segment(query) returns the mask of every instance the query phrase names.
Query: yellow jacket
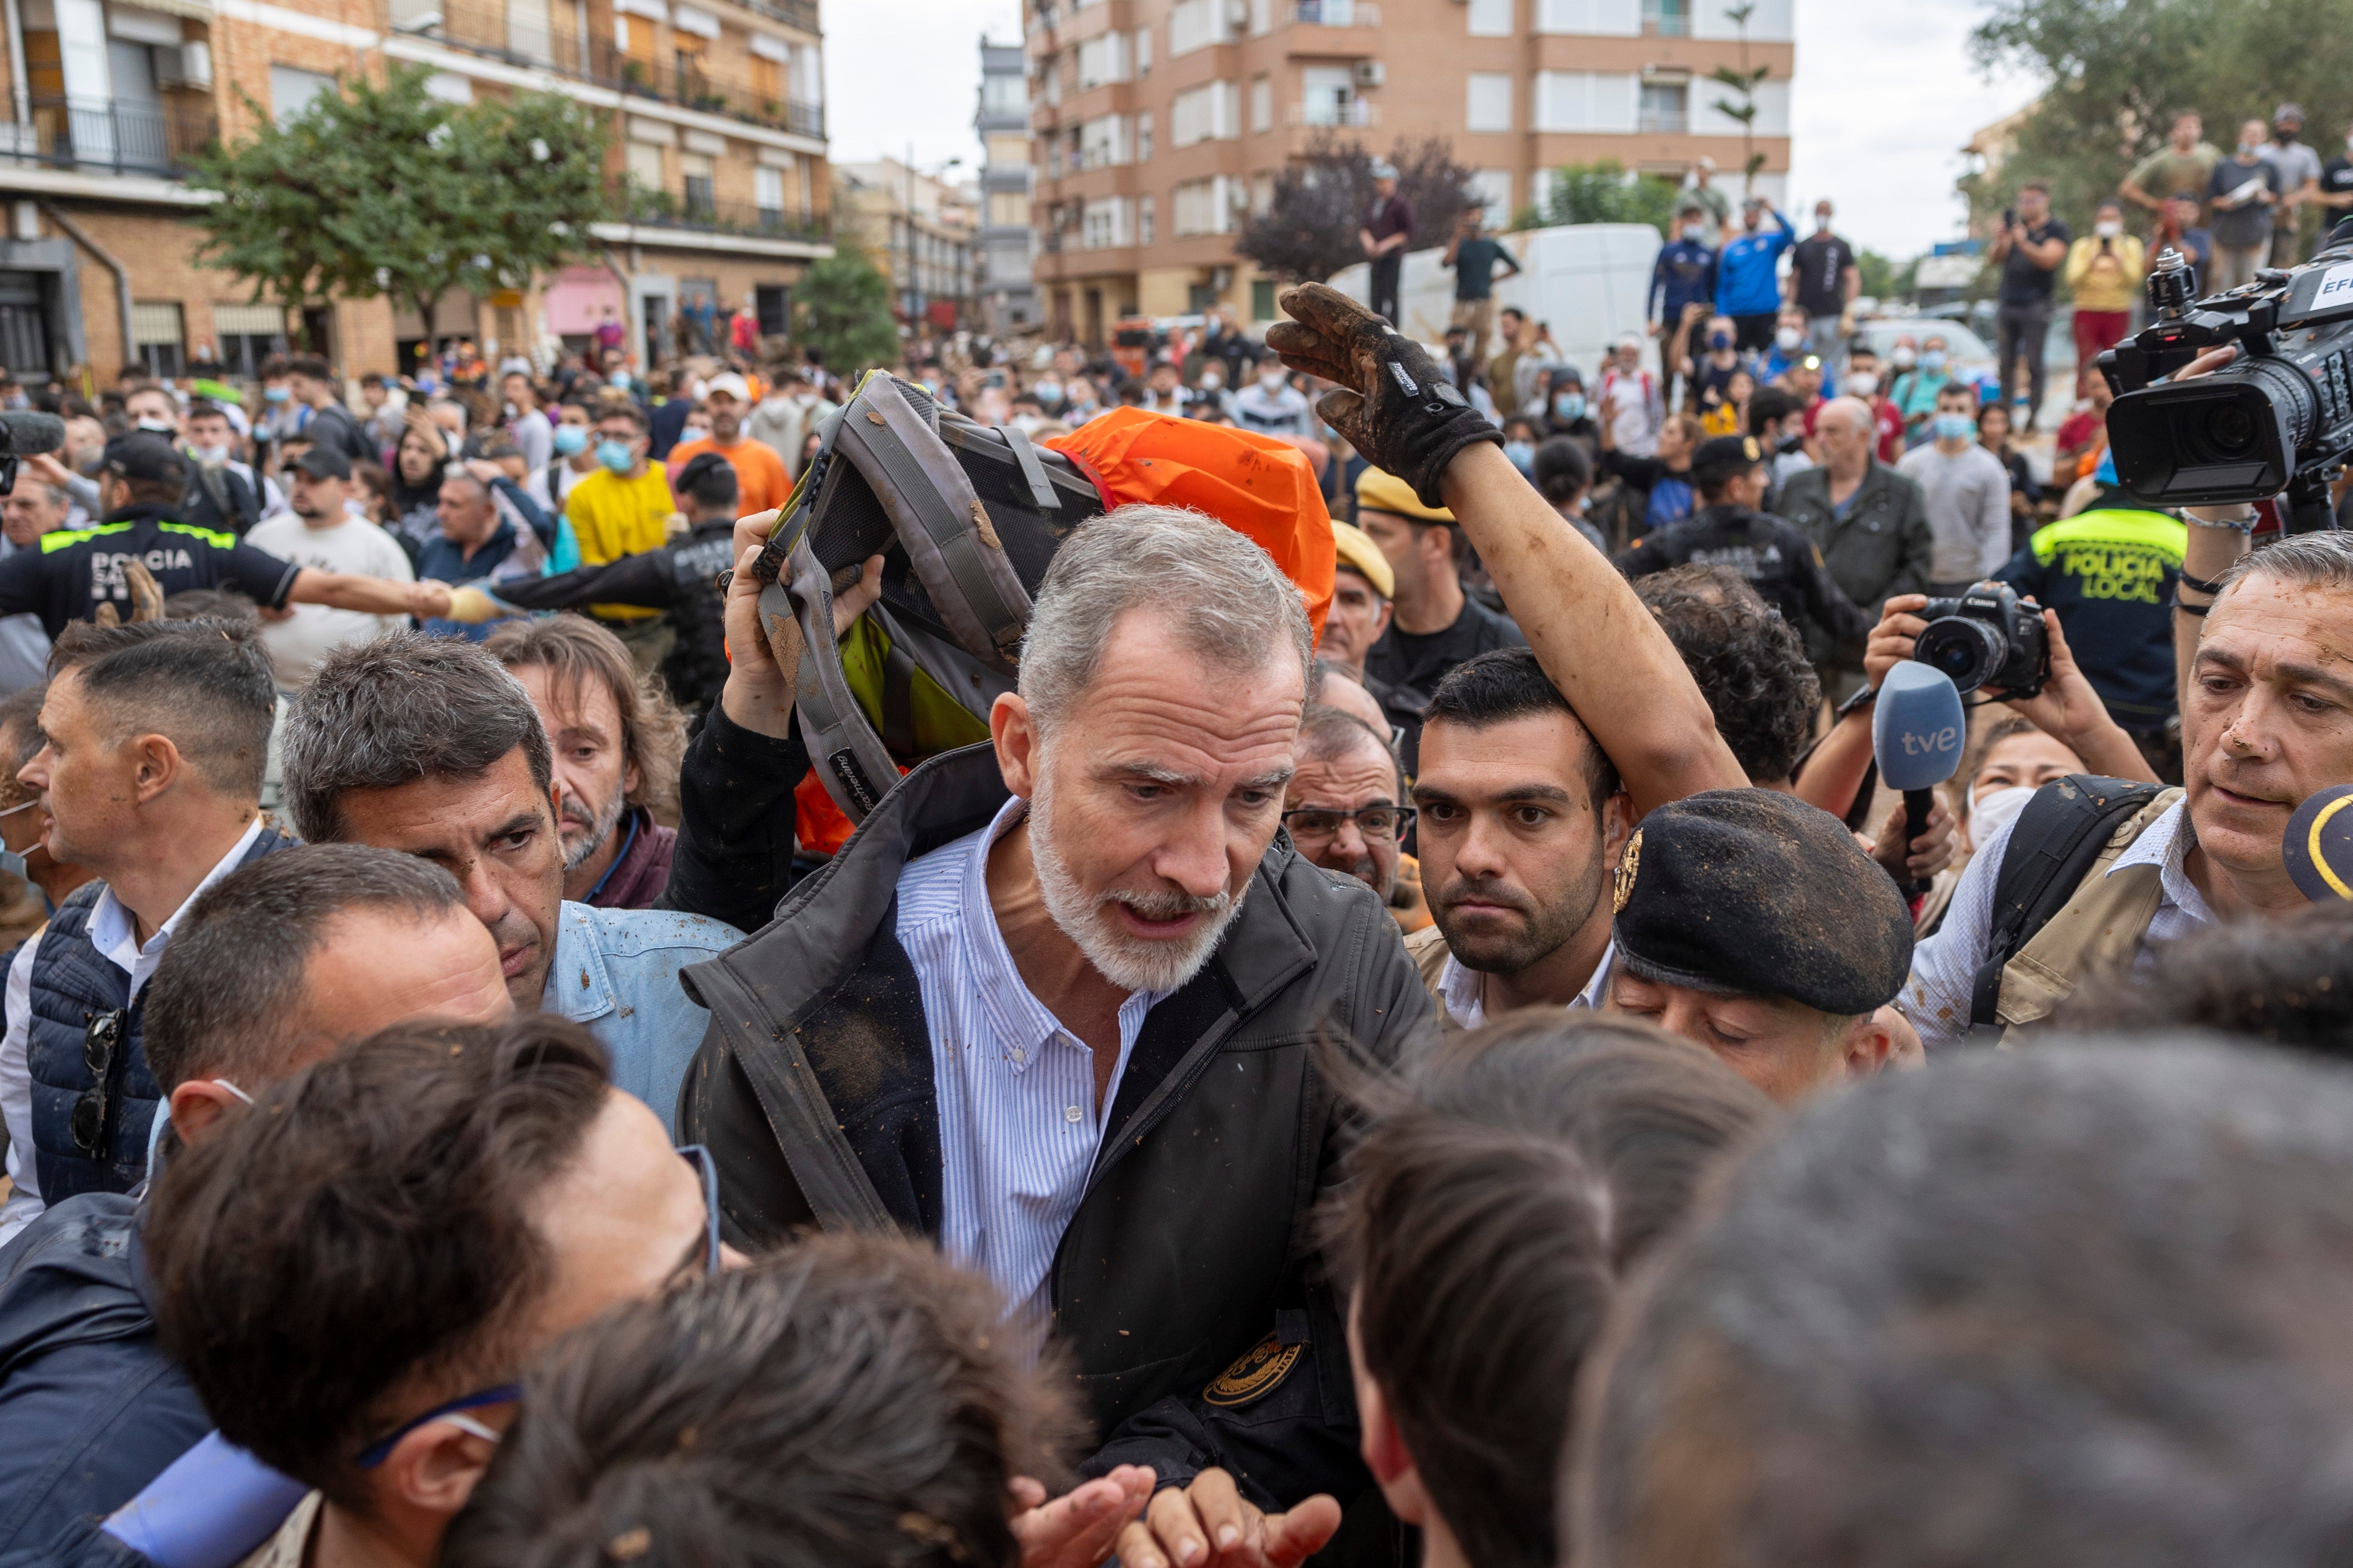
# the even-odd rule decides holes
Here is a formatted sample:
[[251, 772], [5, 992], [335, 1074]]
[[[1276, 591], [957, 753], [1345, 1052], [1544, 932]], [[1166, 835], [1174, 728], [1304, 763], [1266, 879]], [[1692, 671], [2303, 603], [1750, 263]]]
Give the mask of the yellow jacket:
[[2097, 237], [2088, 235], [2073, 241], [2064, 266], [2064, 277], [2073, 290], [2077, 310], [2099, 311], [2130, 310], [2139, 298], [2146, 265], [2144, 247], [2139, 237], [2126, 234], [2111, 241], [2119, 268], [2092, 272], [2094, 259], [2099, 256], [2102, 242]]

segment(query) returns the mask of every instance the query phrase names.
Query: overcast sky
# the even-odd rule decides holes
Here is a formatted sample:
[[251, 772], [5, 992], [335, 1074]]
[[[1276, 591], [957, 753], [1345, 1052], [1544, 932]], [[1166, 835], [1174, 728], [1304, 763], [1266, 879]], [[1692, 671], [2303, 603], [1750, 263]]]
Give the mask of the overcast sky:
[[[2032, 97], [2032, 83], [2012, 79], [1987, 81], [1967, 65], [1966, 36], [1984, 9], [1979, 0], [1795, 0], [1799, 37], [1791, 194], [1799, 208], [1827, 193], [1837, 205], [1839, 229], [1857, 243], [1903, 259], [1960, 232], [1962, 207], [1951, 186], [1963, 167], [1957, 150], [1974, 130], [2020, 107]], [[977, 41], [984, 32], [1006, 43], [1018, 39], [1019, 0], [828, 0], [825, 9], [830, 154], [839, 163], [904, 155], [911, 142], [918, 165], [930, 168], [955, 156], [976, 165], [979, 149], [972, 128], [978, 82]]]

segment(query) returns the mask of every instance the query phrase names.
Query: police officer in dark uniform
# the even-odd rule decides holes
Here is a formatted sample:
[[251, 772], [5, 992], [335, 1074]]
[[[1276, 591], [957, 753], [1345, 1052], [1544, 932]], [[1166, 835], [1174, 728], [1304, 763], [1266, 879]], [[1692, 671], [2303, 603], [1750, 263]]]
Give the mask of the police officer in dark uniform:
[[0, 562], [0, 615], [37, 614], [53, 640], [70, 621], [96, 619], [98, 605], [111, 602], [125, 620], [132, 608], [125, 563], [136, 559], [152, 574], [165, 596], [188, 589], [231, 588], [272, 611], [295, 603], [311, 603], [381, 615], [438, 615], [448, 609], [447, 585], [429, 583], [410, 584], [301, 567], [243, 542], [235, 534], [184, 521], [178, 513], [188, 485], [187, 460], [157, 436], [134, 432], [108, 443], [99, 478], [101, 521], [87, 529], [57, 531]]
[[1873, 626], [1830, 577], [1817, 549], [1803, 530], [1783, 519], [1757, 510], [1770, 482], [1766, 453], [1753, 436], [1727, 436], [1705, 441], [1694, 454], [1692, 478], [1703, 505], [1695, 513], [1637, 540], [1618, 560], [1628, 576], [1638, 576], [1694, 562], [1723, 565], [1740, 573], [1793, 626], [1802, 630], [1810, 621], [1829, 637], [1831, 646], [1860, 645]]
[[1616, 873], [1608, 996], [1610, 1004], [1712, 1049], [1740, 1075], [1785, 1104], [1834, 1081], [1874, 1074], [1894, 1057], [1917, 1052], [1917, 1038], [1889, 1006], [1907, 979], [1913, 947], [1912, 915], [1894, 882], [1834, 816], [1784, 793], [1753, 788], [1703, 792], [1653, 809], [1629, 840]]
[[678, 635], [661, 671], [675, 702], [692, 712], [707, 711], [724, 684], [728, 670], [719, 574], [733, 566], [732, 539], [740, 489], [734, 468], [718, 452], [703, 452], [690, 459], [675, 478], [672, 487], [691, 522], [689, 531], [657, 549], [544, 578], [511, 580], [493, 585], [498, 600], [528, 610], [578, 608], [592, 602], [623, 604], [667, 610]]

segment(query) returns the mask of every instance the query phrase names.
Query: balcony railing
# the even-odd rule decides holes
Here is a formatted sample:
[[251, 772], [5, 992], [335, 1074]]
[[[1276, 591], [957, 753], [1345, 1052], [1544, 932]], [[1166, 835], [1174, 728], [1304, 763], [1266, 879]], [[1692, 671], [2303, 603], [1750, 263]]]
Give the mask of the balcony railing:
[[702, 188], [701, 181], [690, 181], [684, 197], [629, 185], [617, 194], [617, 202], [622, 220], [644, 226], [820, 243], [831, 237], [828, 218], [809, 211], [764, 207], [754, 203], [716, 198]]
[[1677, 37], [1690, 36], [1690, 15], [1687, 0], [1648, 0], [1643, 8], [1641, 30], [1643, 36]]
[[735, 0], [746, 8], [811, 33], [819, 32], [818, 5], [816, 0]]
[[1294, 0], [1283, 10], [1282, 20], [1287, 25], [1378, 28], [1381, 25], [1380, 6], [1372, 0]]
[[35, 96], [29, 100], [30, 124], [0, 123], [0, 158], [121, 174], [185, 175], [195, 154], [218, 139], [218, 122], [210, 107], [192, 102], [150, 104]]
[[1339, 101], [1325, 100], [1289, 105], [1285, 118], [1286, 124], [1294, 127], [1372, 127], [1380, 124], [1378, 105], [1364, 100]]
[[1644, 110], [1638, 111], [1638, 132], [1647, 134], [1684, 134], [1689, 130], [1689, 115], [1684, 110]]
[[[798, 101], [751, 79], [712, 70], [677, 54], [666, 64], [623, 51], [607, 37], [590, 36], [585, 47], [577, 33], [566, 27], [540, 27], [511, 21], [505, 7], [444, 0], [427, 8], [419, 0], [394, 0], [390, 26], [480, 55], [522, 65], [534, 65], [633, 93], [815, 137], [825, 136], [823, 106]], [[415, 22], [403, 23], [403, 11], [418, 13]]]

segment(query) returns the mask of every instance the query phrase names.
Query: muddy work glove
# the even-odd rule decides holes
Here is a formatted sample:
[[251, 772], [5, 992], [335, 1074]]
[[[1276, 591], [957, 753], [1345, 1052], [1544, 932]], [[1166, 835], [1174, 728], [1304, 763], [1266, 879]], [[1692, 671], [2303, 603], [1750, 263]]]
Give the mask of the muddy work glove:
[[1326, 285], [1312, 282], [1286, 294], [1280, 303], [1292, 319], [1269, 328], [1265, 342], [1290, 367], [1340, 384], [1317, 402], [1319, 415], [1373, 464], [1408, 481], [1426, 507], [1443, 507], [1439, 483], [1448, 466], [1463, 447], [1482, 441], [1503, 444], [1502, 431], [1471, 405], [1420, 345], [1395, 331], [1385, 320]]

